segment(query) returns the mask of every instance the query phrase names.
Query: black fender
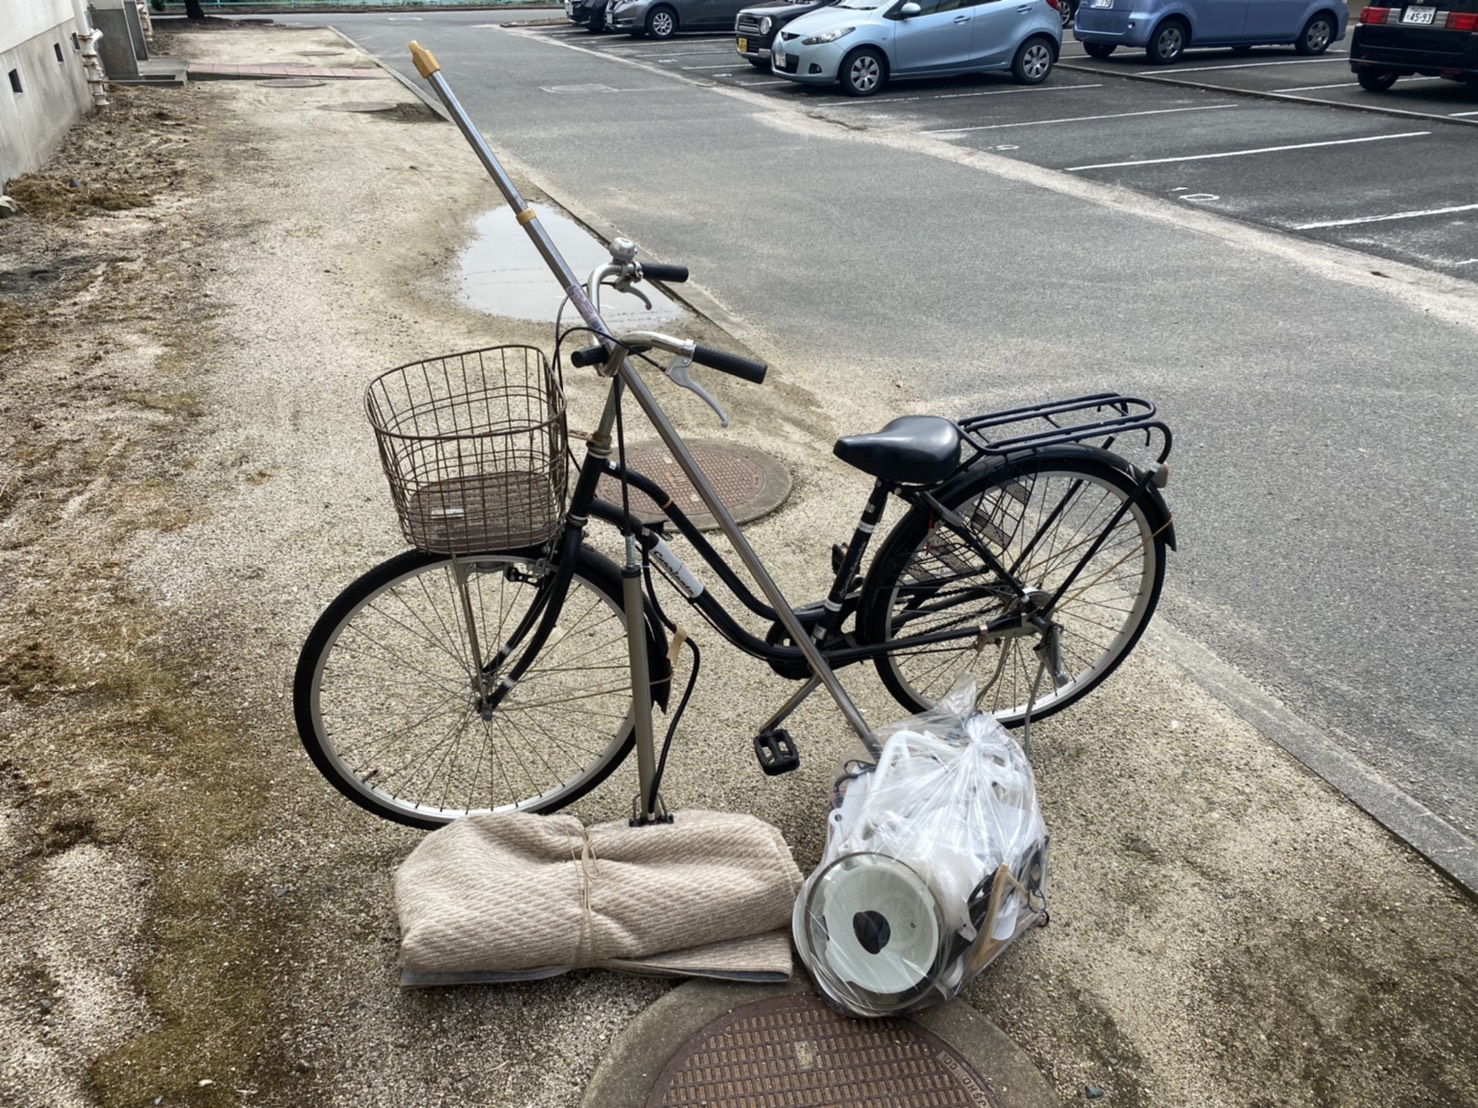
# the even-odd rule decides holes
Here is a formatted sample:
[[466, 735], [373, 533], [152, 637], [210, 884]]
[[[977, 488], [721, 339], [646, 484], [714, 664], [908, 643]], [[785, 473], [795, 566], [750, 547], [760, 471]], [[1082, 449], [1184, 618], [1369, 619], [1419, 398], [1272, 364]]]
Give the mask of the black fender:
[[[947, 506], [962, 493], [963, 489], [999, 474], [1005, 475], [1015, 470], [1030, 468], [1045, 460], [1064, 459], [1083, 459], [1096, 461], [1113, 467], [1136, 483], [1143, 481], [1146, 471], [1112, 451], [1086, 444], [1071, 443], [1043, 447], [1036, 450], [1006, 455], [983, 455], [946, 480], [934, 493], [936, 499]], [[1172, 515], [1159, 488], [1151, 482], [1144, 487], [1143, 501], [1147, 518], [1155, 531], [1162, 532], [1170, 549], [1178, 549]]]

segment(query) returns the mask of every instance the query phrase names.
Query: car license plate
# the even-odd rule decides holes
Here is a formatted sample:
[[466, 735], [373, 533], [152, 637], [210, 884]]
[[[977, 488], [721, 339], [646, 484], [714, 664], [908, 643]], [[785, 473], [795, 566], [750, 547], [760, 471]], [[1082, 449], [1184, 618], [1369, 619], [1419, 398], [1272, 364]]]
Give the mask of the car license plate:
[[737, 48], [739, 53], [748, 53], [748, 44], [746, 38], [741, 37], [737, 39]]
[[1107, 9], [1113, 7], [1113, 0], [1092, 0], [1091, 7]]
[[1401, 22], [1409, 24], [1432, 24], [1434, 20], [1435, 6], [1412, 6], [1404, 9]]
[[772, 57], [772, 61], [776, 67], [782, 67], [785, 65], [786, 55], [783, 47], [777, 46], [773, 48]]

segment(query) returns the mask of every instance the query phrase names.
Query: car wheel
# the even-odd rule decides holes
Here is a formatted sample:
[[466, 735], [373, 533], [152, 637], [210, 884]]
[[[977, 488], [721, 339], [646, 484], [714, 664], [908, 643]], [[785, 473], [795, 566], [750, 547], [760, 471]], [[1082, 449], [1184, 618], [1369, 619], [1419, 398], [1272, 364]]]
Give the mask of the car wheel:
[[1295, 44], [1296, 52], [1301, 55], [1315, 55], [1322, 54], [1334, 40], [1335, 28], [1333, 17], [1325, 13], [1317, 13], [1306, 23]]
[[1158, 26], [1152, 34], [1147, 47], [1147, 52], [1150, 62], [1159, 65], [1171, 64], [1182, 56], [1187, 43], [1188, 35], [1187, 25], [1178, 19], [1168, 19]]
[[1397, 79], [1397, 74], [1389, 70], [1366, 68], [1361, 68], [1357, 73], [1357, 80], [1361, 87], [1367, 91], [1376, 92], [1384, 92], [1390, 89]]
[[1115, 44], [1091, 42], [1083, 44], [1089, 57], [1097, 59], [1106, 59], [1113, 53], [1116, 48]]
[[645, 25], [646, 34], [656, 39], [663, 40], [671, 38], [676, 32], [678, 28], [678, 21], [676, 13], [672, 8], [662, 5], [655, 8], [649, 13]]
[[1015, 82], [1026, 85], [1036, 85], [1042, 83], [1051, 72], [1054, 60], [1050, 43], [1045, 38], [1033, 37], [1022, 44], [1015, 55], [1012, 66], [1012, 72]]
[[854, 96], [869, 96], [880, 90], [886, 82], [886, 63], [882, 53], [868, 46], [857, 50], [844, 59], [840, 68], [840, 80], [845, 93]]
[[1078, 0], [1059, 0], [1059, 9], [1062, 29], [1069, 29], [1073, 26], [1075, 14], [1078, 6]]

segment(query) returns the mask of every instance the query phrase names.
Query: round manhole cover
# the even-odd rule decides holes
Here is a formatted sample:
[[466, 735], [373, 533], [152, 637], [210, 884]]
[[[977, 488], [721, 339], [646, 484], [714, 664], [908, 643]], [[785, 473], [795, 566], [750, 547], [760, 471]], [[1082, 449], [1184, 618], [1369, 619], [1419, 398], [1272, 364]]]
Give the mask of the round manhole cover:
[[841, 1015], [813, 996], [792, 996], [765, 1000], [736, 1009], [708, 1025], [681, 1048], [656, 1083], [645, 1108], [771, 1108], [778, 1105], [804, 1105], [808, 1108], [1004, 1108], [996, 1092], [960, 1055], [931, 1033], [907, 1020], [854, 1020]]
[[[715, 488], [719, 499], [738, 523], [747, 523], [772, 511], [784, 501], [792, 484], [787, 468], [777, 460], [757, 452], [711, 443], [688, 440], [687, 444], [700, 469]], [[652, 480], [670, 495], [672, 503], [704, 531], [718, 528], [676, 460], [662, 443], [627, 448], [627, 465]], [[629, 493], [632, 512], [646, 523], [664, 518], [655, 501], [633, 486]], [[621, 503], [621, 485], [612, 477], [602, 477], [599, 496], [612, 503]]]
[[264, 87], [289, 88], [308, 88], [324, 85], [325, 81], [308, 78], [276, 78], [259, 81], [258, 84]]

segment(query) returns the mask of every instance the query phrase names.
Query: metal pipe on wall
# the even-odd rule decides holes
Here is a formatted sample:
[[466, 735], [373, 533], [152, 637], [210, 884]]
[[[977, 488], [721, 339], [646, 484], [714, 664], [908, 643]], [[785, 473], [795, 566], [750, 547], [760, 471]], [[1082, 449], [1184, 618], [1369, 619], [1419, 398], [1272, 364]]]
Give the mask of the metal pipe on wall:
[[95, 109], [110, 105], [105, 90], [106, 79], [95, 44], [102, 34], [92, 26], [83, 0], [73, 0], [75, 18], [79, 29], [77, 35], [80, 45], [84, 69]]

